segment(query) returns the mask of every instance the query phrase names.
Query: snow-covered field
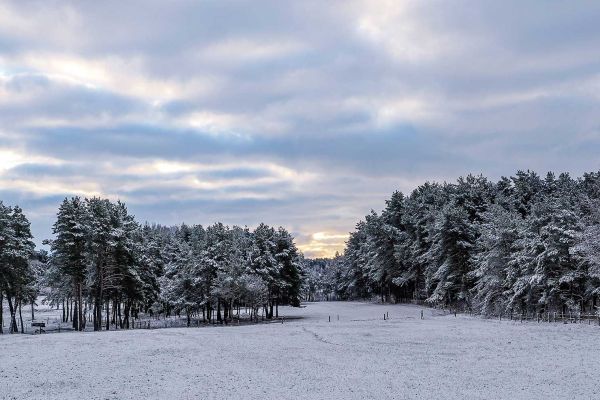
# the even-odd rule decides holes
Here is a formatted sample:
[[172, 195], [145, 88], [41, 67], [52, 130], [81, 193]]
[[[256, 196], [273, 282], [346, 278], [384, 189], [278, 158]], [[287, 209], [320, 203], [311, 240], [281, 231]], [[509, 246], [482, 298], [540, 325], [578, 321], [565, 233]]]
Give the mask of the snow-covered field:
[[[90, 333], [70, 333], [38, 335], [5, 335], [0, 338], [0, 399], [381, 399], [600, 399], [600, 329], [597, 325], [499, 321], [442, 314], [434, 310], [407, 305], [383, 305], [333, 302], [329, 303], [310, 303], [300, 309], [283, 308], [283, 315], [303, 318], [279, 323], [226, 327], [187, 328]], [[390, 319], [383, 321], [383, 315], [387, 311]], [[420, 320], [421, 309], [425, 318]]]

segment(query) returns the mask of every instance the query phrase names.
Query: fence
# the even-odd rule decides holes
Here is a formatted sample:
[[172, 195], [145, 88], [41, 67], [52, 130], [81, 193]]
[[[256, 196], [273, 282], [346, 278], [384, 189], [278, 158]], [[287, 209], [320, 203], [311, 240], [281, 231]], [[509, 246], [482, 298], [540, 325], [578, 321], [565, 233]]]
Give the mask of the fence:
[[[596, 324], [600, 326], [600, 310], [595, 313], [573, 312], [566, 313], [562, 312], [525, 313], [514, 312], [512, 313], [502, 313], [494, 315], [487, 315], [488, 318], [493, 319], [517, 321], [528, 321], [552, 323], [562, 323], [566, 324], [571, 323], [587, 323], [589, 325]], [[470, 310], [460, 310], [443, 307], [439, 308], [433, 305], [433, 309], [437, 310], [447, 315], [453, 313], [455, 317], [459, 314], [480, 315]]]
[[569, 314], [553, 312], [547, 313], [521, 314], [501, 314], [496, 317], [500, 320], [504, 319], [506, 320], [521, 321], [531, 321], [553, 323], [586, 323], [590, 325], [593, 323], [600, 325], [600, 314], [577, 314], [569, 313]]

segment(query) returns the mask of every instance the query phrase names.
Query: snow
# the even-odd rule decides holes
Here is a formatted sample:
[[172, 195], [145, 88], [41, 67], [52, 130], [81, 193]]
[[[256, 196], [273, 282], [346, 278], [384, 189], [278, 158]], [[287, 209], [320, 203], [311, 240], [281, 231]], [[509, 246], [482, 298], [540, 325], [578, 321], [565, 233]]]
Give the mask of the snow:
[[[305, 308], [282, 308], [280, 312], [288, 317], [303, 317], [278, 323], [239, 326], [51, 334], [39, 335], [5, 335], [0, 338], [0, 397], [7, 399], [176, 399], [437, 399], [600, 399], [600, 369], [598, 361], [599, 325], [522, 322], [487, 320], [476, 317], [446, 315], [440, 311], [409, 305], [380, 305], [364, 303], [307, 303]], [[386, 311], [391, 319], [383, 321]], [[421, 309], [425, 318], [420, 320]]]

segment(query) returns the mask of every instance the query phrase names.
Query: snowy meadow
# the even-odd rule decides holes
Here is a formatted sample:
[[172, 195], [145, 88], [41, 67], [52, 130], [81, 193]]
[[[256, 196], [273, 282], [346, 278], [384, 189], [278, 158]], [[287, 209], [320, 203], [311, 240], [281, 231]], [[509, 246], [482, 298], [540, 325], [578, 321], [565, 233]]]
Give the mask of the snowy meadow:
[[0, 0], [0, 400], [55, 399], [249, 399], [600, 400], [600, 2], [355, 0], [347, 1], [40, 1]]
[[0, 342], [0, 392], [5, 399], [168, 399], [223, 399], [227, 398], [266, 399], [299, 398], [348, 399], [597, 399], [600, 395], [600, 373], [597, 360], [600, 327], [581, 324], [555, 324], [485, 319], [410, 305], [383, 305], [353, 302], [305, 303], [302, 308], [281, 307], [280, 313], [290, 318], [284, 322], [240, 326], [166, 329], [87, 333], [75, 332], [56, 334], [4, 336]]

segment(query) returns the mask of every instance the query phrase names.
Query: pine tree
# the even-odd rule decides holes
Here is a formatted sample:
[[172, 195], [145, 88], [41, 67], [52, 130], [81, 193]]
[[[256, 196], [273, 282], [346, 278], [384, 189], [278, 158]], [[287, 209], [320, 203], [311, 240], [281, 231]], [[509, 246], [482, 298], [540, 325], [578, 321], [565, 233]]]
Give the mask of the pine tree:
[[450, 204], [441, 211], [436, 224], [436, 230], [431, 250], [432, 254], [430, 258], [435, 261], [431, 266], [432, 273], [429, 279], [429, 286], [434, 287], [433, 292], [427, 301], [434, 304], [456, 304], [471, 307], [470, 291], [472, 284], [472, 279], [470, 273], [472, 266], [472, 257], [474, 250], [474, 229], [470, 222], [466, 211]]
[[73, 318], [73, 327], [78, 330], [83, 330], [84, 325], [83, 306], [83, 287], [85, 282], [87, 269], [86, 254], [86, 224], [87, 212], [85, 204], [79, 197], [64, 200], [59, 208], [56, 221], [53, 227], [53, 231], [55, 238], [51, 243], [51, 250], [52, 252], [51, 261], [58, 269], [62, 274], [70, 277], [72, 286], [72, 293], [75, 300], [75, 312]]
[[495, 315], [503, 313], [509, 306], [510, 280], [513, 257], [521, 230], [520, 224], [521, 220], [519, 215], [498, 205], [492, 205], [488, 211], [483, 214], [483, 221], [480, 228], [480, 238], [477, 245], [477, 253], [473, 261], [476, 266], [473, 272], [476, 282], [474, 289], [476, 305], [484, 315]]
[[14, 269], [13, 261], [15, 254], [15, 247], [16, 241], [14, 226], [11, 215], [11, 209], [0, 202], [0, 293], [6, 295], [9, 306], [10, 317], [9, 324], [9, 333], [18, 332], [18, 327], [16, 321], [16, 314], [15, 305], [13, 301], [17, 290], [15, 283], [17, 270]]
[[273, 306], [278, 290], [282, 285], [280, 278], [280, 266], [276, 258], [277, 250], [275, 240], [275, 229], [264, 224], [260, 224], [253, 232], [253, 243], [250, 255], [250, 266], [251, 272], [259, 276], [263, 281], [267, 289], [267, 302], [264, 306], [266, 310], [266, 315], [269, 319], [273, 317]]
[[279, 227], [275, 235], [275, 241], [276, 249], [275, 258], [279, 264], [280, 280], [283, 284], [278, 289], [278, 296], [276, 300], [276, 317], [278, 317], [278, 306], [280, 302], [296, 306], [300, 306], [300, 293], [302, 282], [302, 261], [298, 250], [291, 235], [283, 227]]

